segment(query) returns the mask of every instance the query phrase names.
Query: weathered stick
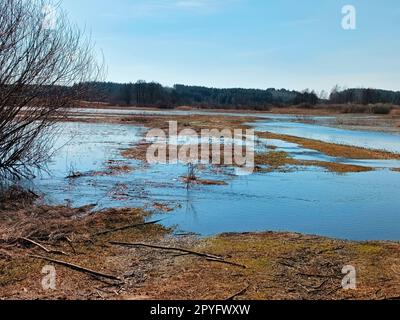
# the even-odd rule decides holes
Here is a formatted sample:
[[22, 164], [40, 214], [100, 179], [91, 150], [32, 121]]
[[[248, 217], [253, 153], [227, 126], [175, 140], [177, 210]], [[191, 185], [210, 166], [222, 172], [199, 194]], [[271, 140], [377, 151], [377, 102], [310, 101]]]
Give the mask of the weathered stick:
[[62, 251], [49, 249], [47, 248], [43, 245], [28, 238], [23, 237], [19, 238], [34, 245], [45, 251], [45, 252], [53, 254], [57, 254], [68, 255], [68, 254]]
[[111, 241], [110, 244], [123, 246], [140, 247], [145, 247], [157, 249], [162, 250], [176, 251], [181, 252], [188, 254], [194, 255], [205, 258], [210, 261], [223, 263], [244, 268], [246, 268], [246, 266], [242, 265], [232, 262], [224, 260], [222, 257], [218, 256], [194, 251], [180, 248], [172, 247], [159, 246], [155, 245], [140, 243], [135, 243], [117, 242]]
[[238, 292], [226, 299], [227, 301], [230, 300], [235, 300], [233, 299], [239, 296], [242, 295], [247, 291], [250, 286], [251, 285], [247, 285], [247, 286]]
[[66, 236], [65, 239], [71, 248], [74, 254], [76, 254], [76, 251], [71, 239], [70, 238]]
[[155, 224], [163, 220], [157, 220], [155, 221], [147, 222], [145, 223], [128, 225], [120, 227], [102, 231], [95, 234], [94, 235], [94, 236], [98, 236], [103, 235], [110, 233], [124, 230], [132, 228], [142, 227], [143, 226]]
[[73, 270], [81, 272], [90, 274], [94, 276], [102, 277], [108, 279], [119, 281], [122, 281], [119, 277], [111, 275], [98, 272], [81, 266], [66, 262], [65, 261], [57, 260], [50, 258], [42, 256], [34, 255], [29, 255], [29, 257], [45, 260], [57, 264], [73, 269]]
[[185, 249], [173, 247], [169, 247], [153, 245], [149, 244], [139, 243], [135, 243], [117, 242], [111, 241], [110, 243], [114, 245], [126, 246], [139, 247], [145, 247], [163, 250], [177, 251], [186, 253], [212, 259], [220, 260], [223, 258], [222, 257], [214, 255], [197, 252]]

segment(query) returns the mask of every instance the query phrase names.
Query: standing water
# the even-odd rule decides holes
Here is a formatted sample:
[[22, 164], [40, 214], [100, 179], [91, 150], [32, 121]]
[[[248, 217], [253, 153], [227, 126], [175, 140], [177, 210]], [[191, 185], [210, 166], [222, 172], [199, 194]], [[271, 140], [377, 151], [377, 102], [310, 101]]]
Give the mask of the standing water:
[[[142, 207], [153, 212], [151, 219], [161, 218], [165, 226], [174, 226], [178, 230], [208, 235], [226, 232], [275, 231], [291, 231], [354, 240], [400, 240], [400, 173], [392, 171], [382, 161], [376, 165], [381, 169], [369, 172], [338, 175], [315, 167], [304, 168], [291, 172], [254, 173], [249, 176], [234, 176], [234, 171], [205, 167], [200, 173], [202, 178], [227, 181], [227, 186], [214, 186], [192, 185], [189, 189], [180, 179], [186, 172], [186, 167], [178, 164], [145, 166], [138, 161], [125, 159], [121, 155], [121, 151], [140, 141], [144, 129], [133, 125], [77, 123], [62, 123], [62, 136], [57, 142], [58, 150], [48, 166], [49, 172], [35, 179], [35, 187], [44, 194], [48, 203], [78, 206], [97, 204], [96, 209], [110, 207]], [[284, 118], [255, 123], [256, 129], [310, 138], [400, 152], [400, 140], [398, 135], [330, 128], [314, 125], [290, 122]], [[279, 149], [301, 158], [319, 158], [326, 156], [315, 151], [303, 149], [294, 144], [275, 141]], [[111, 175], [84, 174], [73, 179], [66, 177], [73, 172], [88, 173], [105, 170], [110, 161], [114, 163], [122, 163], [132, 167], [132, 171]], [[174, 211], [167, 213], [155, 208], [154, 203], [167, 204]], [[399, 166], [398, 162], [388, 163]]]

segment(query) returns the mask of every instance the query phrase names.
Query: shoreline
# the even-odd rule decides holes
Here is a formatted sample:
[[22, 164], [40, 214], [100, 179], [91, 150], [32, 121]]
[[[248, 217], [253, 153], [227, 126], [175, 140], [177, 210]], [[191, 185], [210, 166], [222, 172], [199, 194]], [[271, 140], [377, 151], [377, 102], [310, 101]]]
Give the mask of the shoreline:
[[[352, 299], [356, 300], [371, 299], [397, 299], [400, 288], [400, 241], [352, 241], [288, 232], [267, 232], [225, 233], [210, 237], [184, 236], [173, 235], [173, 230], [164, 228], [157, 223], [142, 224], [148, 214], [140, 209], [112, 209], [88, 214], [88, 208], [49, 207], [34, 205], [19, 209], [21, 219], [21, 211], [38, 212], [47, 216], [47, 227], [41, 226], [42, 241], [32, 237], [20, 238], [19, 233], [9, 230], [10, 239], [2, 237], [0, 291], [0, 299], [50, 299], [135, 300], [139, 299], [166, 300], [174, 299], [195, 300], [213, 299], [225, 300], [235, 295], [233, 300], [285, 300], [290, 299], [321, 300]], [[357, 271], [357, 290], [342, 290], [343, 267], [353, 264]], [[41, 285], [43, 266], [53, 265], [57, 273], [56, 290], [44, 290]], [[69, 221], [67, 229], [59, 233], [59, 238], [51, 238], [51, 234], [60, 227], [60, 221], [66, 217], [70, 219], [77, 215], [81, 217]], [[102, 274], [96, 276], [51, 261], [71, 263], [85, 270], [90, 270]], [[187, 250], [196, 254], [183, 254], [177, 250]]]
[[[35, 203], [29, 197], [26, 204], [14, 208], [12, 198], [10, 207], [1, 209], [2, 228], [0, 232], [0, 263], [2, 272], [0, 278], [0, 299], [91, 299], [95, 300], [168, 299], [224, 299], [274, 300], [297, 299], [317, 300], [346, 299], [397, 299], [400, 294], [400, 241], [350, 241], [290, 232], [260, 232], [224, 233], [209, 237], [201, 237], [190, 235], [174, 235], [173, 230], [162, 227], [159, 223], [146, 220], [150, 213], [138, 208], [107, 209], [93, 212], [91, 206], [76, 208]], [[180, 116], [183, 123], [190, 121], [198, 130], [206, 126], [229, 127], [241, 126], [249, 118], [220, 116], [212, 119], [206, 116]], [[113, 123], [138, 124], [163, 127], [168, 117], [152, 116], [144, 123], [142, 115], [106, 120]], [[44, 290], [41, 285], [43, 265], [55, 265], [58, 280], [56, 290]], [[345, 275], [341, 270], [348, 265], [354, 265], [358, 273], [356, 290], [342, 290], [341, 281]], [[106, 275], [110, 275], [122, 281], [111, 280], [37, 258], [37, 256], [73, 264]], [[176, 248], [221, 258], [211, 260], [201, 256], [177, 252]], [[136, 245], [116, 245], [117, 241]], [[89, 120], [103, 122], [102, 117]], [[143, 245], [163, 247], [163, 250]]]
[[[299, 117], [319, 117], [333, 118], [329, 121], [316, 123], [323, 126], [353, 130], [370, 131], [396, 133], [400, 133], [400, 108], [395, 108], [390, 114], [384, 115], [365, 113], [342, 113], [335, 109], [329, 110], [326, 106], [323, 108], [307, 109], [309, 108], [299, 108], [295, 106], [287, 107], [273, 107], [268, 111], [263, 111], [248, 109], [211, 109], [191, 107], [181, 106], [170, 109], [137, 107], [133, 106], [103, 105], [97, 106], [92, 104], [87, 106], [79, 106], [72, 109], [114, 110], [134, 111], [153, 112], [169, 112], [167, 111], [184, 112], [211, 113], [220, 114], [227, 113], [241, 115], [241, 114], [266, 115], [298, 116]], [[374, 119], [374, 122], [371, 126], [370, 119]], [[302, 119], [302, 122], [308, 123], [306, 119]], [[94, 116], [98, 115], [97, 112]], [[366, 124], [366, 119], [368, 119]]]

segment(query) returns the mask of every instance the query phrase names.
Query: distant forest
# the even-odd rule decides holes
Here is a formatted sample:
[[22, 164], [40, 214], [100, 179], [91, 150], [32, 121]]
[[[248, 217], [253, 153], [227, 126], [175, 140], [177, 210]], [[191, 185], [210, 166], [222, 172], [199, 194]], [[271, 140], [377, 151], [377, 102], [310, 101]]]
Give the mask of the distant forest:
[[147, 107], [172, 108], [183, 105], [205, 108], [215, 108], [238, 109], [242, 108], [258, 110], [267, 110], [272, 106], [287, 106], [298, 105], [306, 107], [312, 107], [318, 104], [357, 104], [361, 105], [376, 104], [387, 104], [400, 105], [400, 92], [375, 89], [346, 89], [342, 90], [338, 87], [334, 88], [330, 94], [323, 94], [319, 96], [313, 91], [305, 90], [301, 92], [272, 88], [264, 90], [258, 89], [246, 89], [238, 88], [228, 89], [210, 88], [198, 86], [190, 86], [177, 84], [172, 87], [165, 87], [158, 83], [152, 82], [139, 81], [135, 83], [92, 82], [84, 85], [88, 87], [86, 100], [93, 102], [101, 102], [120, 105], [131, 105]]

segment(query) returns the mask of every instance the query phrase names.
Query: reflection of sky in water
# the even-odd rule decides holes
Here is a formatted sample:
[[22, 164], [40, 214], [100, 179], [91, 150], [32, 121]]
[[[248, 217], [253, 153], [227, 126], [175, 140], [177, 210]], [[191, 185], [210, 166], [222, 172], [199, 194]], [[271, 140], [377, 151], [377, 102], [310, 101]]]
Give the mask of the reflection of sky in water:
[[400, 134], [366, 131], [348, 130], [311, 124], [300, 123], [296, 122], [268, 121], [269, 122], [260, 121], [255, 124], [255, 129], [258, 131], [268, 131], [273, 133], [291, 135], [311, 139], [319, 140], [327, 142], [351, 145], [375, 149], [381, 149], [400, 153]]
[[196, 232], [206, 235], [230, 231], [261, 231], [265, 230], [292, 231], [358, 240], [375, 239], [400, 240], [400, 198], [393, 195], [398, 195], [400, 191], [400, 177], [398, 173], [383, 171], [343, 175], [337, 175], [316, 170], [308, 170], [299, 172], [285, 173], [256, 174], [246, 177], [241, 177], [229, 182], [229, 187], [196, 187], [188, 191], [182, 208], [165, 217], [165, 223], [169, 226], [176, 224], [182, 229]]
[[[291, 173], [258, 173], [242, 177], [232, 176], [233, 171], [207, 167], [200, 170], [198, 174], [202, 179], [227, 180], [228, 186], [208, 186], [194, 185], [187, 189], [186, 185], [180, 181], [180, 177], [186, 174], [187, 170], [184, 165], [170, 165], [140, 166], [136, 161], [123, 159], [119, 151], [126, 148], [131, 144], [141, 140], [140, 133], [142, 129], [128, 125], [75, 123], [64, 123], [63, 134], [56, 144], [60, 147], [64, 145], [49, 164], [50, 176], [44, 175], [35, 180], [36, 188], [46, 193], [46, 200], [52, 203], [64, 203], [67, 199], [75, 206], [97, 203], [99, 208], [109, 207], [142, 206], [150, 210], [154, 201], [168, 204], [176, 209], [172, 213], [166, 214], [158, 212], [151, 219], [162, 217], [166, 226], [178, 225], [178, 229], [200, 233], [204, 235], [233, 231], [261, 231], [265, 230], [286, 231], [293, 231], [359, 240], [375, 239], [400, 240], [400, 196], [400, 174], [386, 169], [371, 172], [340, 175], [329, 173], [317, 168], [306, 168]], [[134, 167], [133, 172], [114, 176], [87, 176], [71, 180], [65, 179], [72, 167], [76, 171], [84, 172], [104, 169], [108, 160], [121, 160]], [[284, 142], [277, 140], [267, 140], [268, 145], [277, 145], [279, 149], [287, 151], [296, 158], [340, 161], [315, 151], [303, 149], [294, 144]]]
[[84, 123], [63, 123], [59, 125], [61, 132], [55, 142], [55, 147], [56, 153], [49, 163], [49, 169], [53, 175], [64, 177], [72, 169], [83, 172], [93, 170], [98, 170], [102, 168], [105, 161], [110, 160], [110, 157], [117, 156], [117, 158], [121, 158], [118, 151], [120, 149], [126, 149], [130, 144], [140, 141], [138, 135], [144, 129], [127, 125], [90, 124]]

